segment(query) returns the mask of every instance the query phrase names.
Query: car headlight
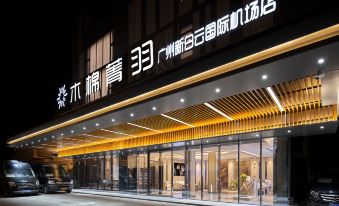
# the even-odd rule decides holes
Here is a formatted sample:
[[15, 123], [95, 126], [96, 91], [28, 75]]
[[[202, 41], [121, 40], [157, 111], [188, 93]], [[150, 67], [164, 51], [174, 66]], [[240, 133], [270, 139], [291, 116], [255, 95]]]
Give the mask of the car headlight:
[[319, 194], [318, 193], [318, 192], [312, 190], [310, 194], [311, 198], [314, 200], [319, 200], [320, 198]]
[[9, 181], [8, 184], [10, 187], [15, 187], [16, 185], [16, 183], [12, 181]]
[[70, 184], [73, 184], [73, 180], [72, 181], [71, 179]]
[[51, 180], [48, 180], [48, 184], [52, 184], [51, 185], [55, 184], [55, 182]]
[[39, 180], [36, 180], [36, 186], [39, 186]]

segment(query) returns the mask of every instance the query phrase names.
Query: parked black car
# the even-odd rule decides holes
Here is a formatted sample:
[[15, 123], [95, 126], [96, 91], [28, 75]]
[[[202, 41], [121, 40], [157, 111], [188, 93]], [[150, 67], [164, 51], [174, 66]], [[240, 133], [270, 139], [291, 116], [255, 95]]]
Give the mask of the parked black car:
[[63, 167], [63, 166], [55, 164], [32, 164], [32, 167], [40, 183], [40, 191], [44, 193], [48, 193], [62, 191], [69, 193], [72, 191], [73, 187], [73, 181], [66, 171]]
[[310, 185], [310, 187], [309, 202], [311, 206], [324, 206], [322, 205], [331, 206], [339, 206], [339, 171], [322, 171], [314, 178]]
[[17, 195], [22, 194], [39, 194], [39, 182], [34, 173], [31, 167], [28, 163], [20, 162], [16, 160], [10, 160], [8, 161], [4, 161], [0, 162], [0, 192], [5, 196]]

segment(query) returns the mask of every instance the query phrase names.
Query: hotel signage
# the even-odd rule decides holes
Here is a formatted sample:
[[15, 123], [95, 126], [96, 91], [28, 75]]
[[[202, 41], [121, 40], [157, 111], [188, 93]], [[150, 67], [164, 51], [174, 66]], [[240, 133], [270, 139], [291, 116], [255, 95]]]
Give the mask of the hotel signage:
[[[155, 60], [153, 40], [148, 40], [137, 47], [131, 50], [127, 56], [129, 63], [123, 63], [123, 57], [120, 57], [113, 61], [107, 64], [103, 70], [98, 70], [90, 74], [85, 78], [85, 82], [76, 82], [68, 87], [65, 84], [58, 89], [57, 104], [59, 109], [65, 108], [69, 104], [73, 104], [83, 98], [83, 96], [87, 97], [101, 90], [101, 87], [108, 87], [112, 84], [118, 84], [122, 82], [124, 77], [128, 77], [122, 73], [126, 70], [122, 68], [128, 68], [127, 73], [132, 77], [137, 76], [153, 67]], [[257, 21], [262, 17], [275, 11], [277, 7], [276, 0], [256, 0], [247, 4], [243, 7], [233, 11], [214, 21], [168, 44], [157, 51], [156, 63], [159, 64], [161, 59], [167, 61], [185, 52], [221, 37], [251, 22]], [[105, 83], [101, 83], [100, 73], [104, 72]], [[81, 90], [80, 87], [82, 83], [84, 84], [85, 94], [81, 94]]]

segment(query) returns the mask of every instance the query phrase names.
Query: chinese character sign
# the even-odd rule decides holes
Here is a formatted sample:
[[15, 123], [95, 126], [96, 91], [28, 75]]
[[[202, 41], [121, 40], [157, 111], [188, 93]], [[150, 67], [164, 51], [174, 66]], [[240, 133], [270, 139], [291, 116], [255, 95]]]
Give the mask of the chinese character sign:
[[141, 45], [141, 48], [140, 46], [135, 48], [131, 51], [131, 60], [132, 62], [131, 69], [133, 69], [132, 76], [134, 76], [140, 73], [141, 71], [145, 71], [149, 69], [153, 66], [154, 61], [153, 56], [153, 42], [154, 41], [150, 40]]
[[200, 28], [196, 30], [192, 33], [188, 34], [162, 48], [158, 52], [157, 63], [159, 64], [161, 60], [167, 60], [172, 58], [205, 43], [223, 35], [236, 29], [243, 25], [247, 24], [258, 19], [259, 18], [275, 11], [277, 6], [275, 0], [255, 0], [248, 4], [244, 8], [240, 8], [227, 14], [213, 22], [210, 23], [205, 26]]

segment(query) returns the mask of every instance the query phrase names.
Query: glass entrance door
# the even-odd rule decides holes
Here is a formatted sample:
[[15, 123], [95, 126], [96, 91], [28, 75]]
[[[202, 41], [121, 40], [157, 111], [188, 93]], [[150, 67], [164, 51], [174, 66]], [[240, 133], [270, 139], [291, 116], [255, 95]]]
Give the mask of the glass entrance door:
[[172, 193], [173, 197], [178, 198], [185, 198], [187, 197], [186, 192], [186, 180], [185, 176], [186, 176], [185, 156], [185, 148], [182, 148], [178, 149], [174, 149], [173, 152], [173, 160], [172, 164], [173, 168], [173, 191]]
[[189, 199], [201, 199], [201, 193], [203, 186], [202, 171], [204, 171], [205, 167], [202, 163], [201, 147], [199, 146], [197, 147], [188, 147], [187, 151], [186, 152], [186, 171], [187, 169], [186, 178], [187, 194]]
[[156, 151], [150, 152], [150, 169], [149, 167], [150, 173], [150, 194], [152, 195], [171, 196], [172, 194], [172, 167], [171, 169], [172, 161], [172, 151], [170, 150], [165, 150], [163, 151]]
[[245, 141], [239, 143], [239, 148], [240, 172], [240, 176], [238, 177], [239, 183], [239, 192], [240, 190], [239, 199], [242, 204], [243, 203], [260, 204], [260, 172], [261, 166], [260, 143], [260, 139], [251, 140]]
[[165, 151], [161, 151], [160, 154], [160, 169], [159, 167], [160, 175], [160, 182], [161, 180], [160, 187], [160, 195], [163, 196], [171, 196], [172, 194], [172, 170], [172, 152], [171, 150], [167, 150]]

